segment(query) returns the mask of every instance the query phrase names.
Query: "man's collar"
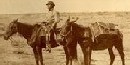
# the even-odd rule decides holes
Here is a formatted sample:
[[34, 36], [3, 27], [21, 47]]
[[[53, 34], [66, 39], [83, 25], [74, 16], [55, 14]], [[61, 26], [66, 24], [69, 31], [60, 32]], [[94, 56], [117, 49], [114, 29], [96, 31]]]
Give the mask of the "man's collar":
[[54, 9], [55, 8], [51, 8], [50, 10], [49, 8], [49, 11], [53, 11]]

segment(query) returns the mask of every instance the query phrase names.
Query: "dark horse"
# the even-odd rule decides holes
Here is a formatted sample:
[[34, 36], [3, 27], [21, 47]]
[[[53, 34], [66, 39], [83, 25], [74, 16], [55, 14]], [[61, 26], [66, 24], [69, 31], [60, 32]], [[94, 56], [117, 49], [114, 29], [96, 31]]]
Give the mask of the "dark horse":
[[[33, 30], [35, 26], [36, 25], [30, 25], [23, 23], [18, 22], [18, 18], [17, 20], [15, 20], [9, 24], [9, 25], [4, 36], [4, 39], [7, 40], [14, 34], [18, 33], [17, 32], [22, 35], [26, 40], [27, 38], [27, 42], [29, 42], [32, 34], [33, 34]], [[41, 64], [42, 65], [43, 65], [43, 60], [42, 51], [42, 47], [43, 49], [42, 45], [36, 45], [31, 48], [33, 48], [33, 52], [35, 57], [36, 63], [36, 65], [39, 65], [39, 60]], [[36, 42], [34, 43], [38, 43], [40, 42]]]
[[84, 27], [80, 26], [75, 23], [76, 21], [77, 20], [71, 21], [69, 20], [71, 19], [68, 19], [65, 24], [62, 28], [61, 31], [61, 35], [63, 40], [63, 44], [62, 42], [63, 46], [66, 56], [66, 65], [79, 65], [77, 56], [77, 52], [76, 47], [77, 49], [76, 45], [77, 47], [77, 42], [79, 44], [83, 52], [84, 57], [84, 61], [85, 65], [90, 65], [91, 59], [91, 49], [90, 45], [92, 44], [92, 38], [91, 40], [92, 34], [91, 36], [91, 31], [90, 27]]
[[84, 58], [84, 64], [86, 65], [90, 65], [91, 63], [91, 51], [93, 50], [98, 51], [96, 50], [101, 50], [108, 49], [108, 50], [110, 57], [110, 65], [112, 65], [115, 58], [115, 54], [114, 56], [112, 49], [114, 46], [118, 51], [121, 57], [122, 61], [122, 65], [125, 65], [124, 55], [123, 48], [123, 39], [122, 39], [120, 31], [119, 30], [119, 34], [106, 34], [100, 35], [96, 38], [93, 38], [97, 41], [93, 41], [92, 38], [92, 32], [90, 27], [87, 27], [81, 26], [75, 23], [77, 21], [70, 21], [70, 19], [68, 19], [65, 25], [62, 29], [61, 32], [61, 36], [63, 36], [63, 41], [66, 43], [63, 43], [64, 47], [64, 49], [66, 56], [66, 65], [72, 65], [72, 61], [75, 60], [77, 60], [77, 53], [76, 46], [78, 42], [79, 44], [80, 45], [83, 52]]

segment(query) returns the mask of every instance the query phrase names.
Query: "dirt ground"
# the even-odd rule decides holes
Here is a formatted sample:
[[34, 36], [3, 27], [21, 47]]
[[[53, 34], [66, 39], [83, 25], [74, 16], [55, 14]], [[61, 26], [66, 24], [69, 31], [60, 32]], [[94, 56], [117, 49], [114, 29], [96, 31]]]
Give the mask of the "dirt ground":
[[[35, 65], [35, 60], [33, 54], [32, 49], [31, 47], [27, 45], [26, 40], [18, 36], [16, 36], [12, 37], [20, 43], [11, 43], [11, 41], [8, 41], [4, 40], [2, 36], [0, 38], [0, 65]], [[80, 24], [88, 23], [95, 22], [111, 22], [115, 23], [119, 25], [119, 28], [123, 34], [123, 41], [125, 57], [126, 62], [125, 60], [126, 65], [130, 65], [130, 32], [130, 13], [122, 12], [124, 13], [119, 12], [119, 13], [105, 13], [97, 12], [99, 13], [79, 14], [70, 14], [73, 16], [78, 16], [80, 19], [77, 23], [80, 21]], [[43, 50], [43, 56], [45, 65], [65, 65], [65, 54], [63, 50], [62, 46], [60, 46], [52, 49], [52, 53], [49, 53]], [[41, 21], [41, 16], [44, 16], [39, 14], [37, 15], [1, 15], [0, 18], [0, 23], [2, 23], [6, 24], [3, 26], [7, 26], [8, 23], [12, 21], [11, 20], [17, 17], [21, 19], [19, 20], [22, 21], [27, 22], [32, 21], [32, 23], [36, 22], [37, 20], [40, 21]], [[92, 54], [92, 65], [109, 65], [110, 60], [109, 59], [109, 55], [107, 50], [102, 50], [104, 51], [93, 51]], [[113, 48], [115, 56], [116, 55], [114, 64], [112, 65], [122, 65], [120, 57], [116, 49], [114, 48]], [[79, 46], [77, 47], [78, 53], [78, 58], [80, 62], [81, 65], [83, 65], [83, 56], [80, 48]], [[65, 13], [64, 16], [62, 14], [62, 18], [66, 17]], [[36, 20], [32, 20], [35, 17]], [[0, 32], [1, 33], [3, 33], [3, 31]], [[61, 25], [63, 23], [62, 21]], [[1, 25], [3, 24], [0, 24]]]

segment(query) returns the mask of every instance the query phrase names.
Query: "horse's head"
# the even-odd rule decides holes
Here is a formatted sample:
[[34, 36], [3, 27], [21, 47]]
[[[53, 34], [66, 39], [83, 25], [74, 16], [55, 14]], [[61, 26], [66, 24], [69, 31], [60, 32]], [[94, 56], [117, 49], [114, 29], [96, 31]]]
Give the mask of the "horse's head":
[[67, 42], [67, 44], [71, 43], [74, 36], [70, 33], [72, 33], [72, 28], [74, 24], [78, 19], [78, 16], [77, 18], [71, 17], [73, 18], [68, 17], [66, 21], [65, 22], [65, 23], [60, 30], [61, 39], [62, 39], [61, 45], [66, 45]]
[[69, 17], [66, 22], [65, 26], [66, 30], [66, 31], [70, 32], [68, 31], [72, 31], [72, 28], [75, 23], [78, 19], [78, 17], [73, 17], [71, 18]]
[[71, 17], [73, 18], [69, 17], [68, 17], [63, 27], [61, 29], [61, 33], [60, 31], [61, 36], [66, 37], [66, 36], [70, 36], [71, 35], [73, 26], [78, 19], [78, 17]]
[[96, 27], [94, 28], [98, 28], [99, 24], [98, 22], [93, 22], [95, 23], [91, 23], [91, 26]]
[[7, 29], [4, 35], [4, 39], [7, 40], [8, 40], [11, 35], [12, 37], [12, 35], [17, 33], [18, 32], [17, 27], [17, 25], [18, 19], [16, 19], [12, 21], [7, 28]]
[[64, 26], [62, 27], [61, 32], [62, 36], [66, 36], [72, 31], [72, 27], [74, 23], [78, 20], [78, 17], [75, 18], [75, 17], [70, 18], [69, 16], [66, 21]]

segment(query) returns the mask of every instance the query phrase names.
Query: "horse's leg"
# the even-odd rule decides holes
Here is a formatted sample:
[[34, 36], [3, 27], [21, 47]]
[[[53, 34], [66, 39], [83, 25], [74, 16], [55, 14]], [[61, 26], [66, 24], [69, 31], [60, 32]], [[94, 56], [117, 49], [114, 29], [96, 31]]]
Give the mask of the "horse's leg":
[[122, 63], [122, 65], [125, 65], [125, 61], [124, 56], [125, 56], [123, 50], [123, 44], [118, 44], [118, 46], [116, 46], [117, 49], [121, 57]]
[[77, 56], [77, 48], [76, 50], [77, 44], [73, 44], [75, 45], [70, 46], [72, 45], [68, 46], [70, 57], [69, 56], [70, 64], [71, 65], [79, 65], [78, 59]]
[[70, 56], [69, 59], [69, 65], [72, 65], [72, 56]]
[[88, 64], [91, 65], [91, 57], [92, 51], [91, 47], [89, 47], [87, 48], [88, 54]]
[[71, 53], [72, 53], [72, 65], [79, 65], [79, 62], [77, 56], [77, 51], [76, 46], [75, 46]]
[[39, 65], [38, 60], [38, 53], [36, 49], [36, 47], [33, 48], [34, 57], [35, 55], [36, 65]]
[[108, 50], [110, 57], [110, 65], [112, 65], [115, 59], [115, 56], [112, 50], [112, 48], [108, 48]]
[[86, 47], [84, 44], [80, 44], [80, 46], [82, 50], [84, 57], [84, 65], [90, 65], [91, 63], [91, 47], [90, 46]]
[[71, 48], [70, 48], [67, 46], [68, 58], [68, 65], [72, 65], [72, 57], [71, 52], [72, 54]]
[[66, 55], [66, 65], [70, 64], [69, 63], [69, 56], [68, 51], [66, 46], [62, 47], [64, 48], [64, 51]]
[[122, 65], [125, 65], [124, 53], [122, 49], [118, 48], [117, 49], [121, 57], [122, 63]]
[[40, 47], [38, 47], [38, 50], [39, 58], [41, 65], [43, 65], [43, 59], [42, 52], [42, 48]]

